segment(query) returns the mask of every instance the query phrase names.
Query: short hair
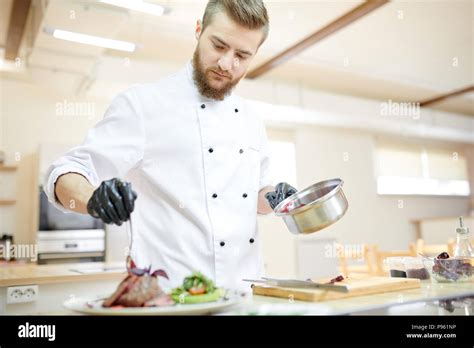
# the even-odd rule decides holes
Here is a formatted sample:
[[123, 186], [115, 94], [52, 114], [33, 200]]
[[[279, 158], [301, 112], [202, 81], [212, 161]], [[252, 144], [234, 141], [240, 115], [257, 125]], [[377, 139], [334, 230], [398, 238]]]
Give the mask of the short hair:
[[210, 0], [207, 5], [204, 14], [202, 22], [202, 32], [211, 23], [215, 14], [221, 12], [225, 13], [234, 21], [238, 24], [244, 27], [252, 30], [255, 29], [262, 29], [264, 35], [263, 38], [262, 43], [266, 40], [269, 30], [269, 17], [265, 6], [262, 0]]

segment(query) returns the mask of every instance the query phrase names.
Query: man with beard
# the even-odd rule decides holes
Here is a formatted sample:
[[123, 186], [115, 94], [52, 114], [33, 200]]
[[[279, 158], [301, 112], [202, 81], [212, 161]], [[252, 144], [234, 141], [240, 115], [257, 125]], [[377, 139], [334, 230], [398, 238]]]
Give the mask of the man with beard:
[[53, 163], [48, 170], [44, 187], [50, 201], [65, 212], [70, 210], [91, 215], [107, 223], [120, 225], [129, 220], [132, 210], [134, 238], [132, 256], [138, 266], [166, 269], [170, 279], [162, 281], [164, 287], [176, 287], [194, 270], [202, 272], [219, 286], [249, 290], [248, 285], [242, 282], [242, 278], [258, 278], [262, 276], [262, 263], [256, 214], [269, 214], [280, 201], [297, 191], [285, 182], [272, 187], [269, 172], [269, 148], [264, 125], [243, 99], [232, 94], [233, 89], [245, 75], [252, 60], [268, 35], [269, 23], [266, 9], [261, 0], [211, 0], [207, 5], [202, 21], [197, 21], [195, 35], [198, 42], [193, 59], [180, 71], [155, 83], [134, 86], [119, 95], [113, 100], [104, 117], [88, 134], [83, 144], [74, 148]]

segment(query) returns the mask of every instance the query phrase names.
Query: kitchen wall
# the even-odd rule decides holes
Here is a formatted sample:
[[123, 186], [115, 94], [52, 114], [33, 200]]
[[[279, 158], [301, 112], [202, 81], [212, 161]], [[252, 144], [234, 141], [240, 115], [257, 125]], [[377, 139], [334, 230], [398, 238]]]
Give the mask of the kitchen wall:
[[344, 189], [350, 203], [350, 208], [345, 218], [327, 232], [333, 235], [345, 243], [355, 243], [366, 242], [379, 244], [382, 249], [407, 249], [408, 243], [415, 239], [415, 226], [409, 221], [412, 219], [439, 216], [451, 216], [461, 214], [466, 214], [469, 210], [469, 198], [441, 197], [395, 196], [381, 196], [376, 194], [376, 182], [374, 166], [374, 152], [377, 140], [373, 135], [347, 131], [336, 131], [325, 129], [307, 129], [297, 132], [297, 148], [306, 148], [311, 150], [297, 152], [298, 173], [301, 184], [305, 186], [325, 178], [340, 177], [345, 181]]
[[38, 219], [38, 148], [40, 143], [77, 143], [81, 142], [88, 128], [94, 125], [102, 116], [107, 104], [103, 101], [86, 99], [95, 104], [95, 116], [62, 116], [56, 113], [57, 103], [72, 102], [85, 102], [86, 100], [80, 98], [74, 99], [68, 96], [53, 92], [43, 86], [34, 85], [18, 81], [2, 79], [2, 92], [1, 116], [3, 127], [0, 139], [0, 148], [7, 152], [7, 163], [19, 165], [16, 174], [16, 182], [17, 202], [14, 208], [0, 208], [3, 217], [1, 233], [13, 233], [16, 243], [31, 243], [35, 242]]
[[[429, 217], [466, 215], [469, 211], [469, 198], [414, 196], [381, 196], [376, 193], [376, 182], [374, 167], [374, 152], [376, 144], [383, 136], [351, 130], [344, 130], [319, 127], [297, 127], [287, 132], [289, 137], [293, 136], [296, 146], [297, 180], [300, 189], [322, 180], [338, 177], [344, 180], [344, 190], [349, 202], [349, 208], [344, 218], [335, 224], [318, 233], [294, 238], [288, 233], [284, 224], [279, 219], [272, 217], [265, 217], [259, 220], [263, 231], [265, 259], [271, 261], [267, 268], [268, 272], [278, 275], [296, 274], [298, 270], [296, 259], [296, 246], [301, 240], [334, 238], [339, 242], [346, 244], [375, 243], [383, 250], [407, 250], [409, 243], [415, 240], [415, 226], [410, 220]], [[456, 236], [453, 227], [445, 232], [445, 236]], [[446, 144], [438, 143], [442, 147]]]
[[[382, 196], [377, 195], [373, 164], [373, 156], [376, 143], [382, 136], [363, 131], [307, 125], [279, 127], [272, 122], [268, 132], [270, 138], [286, 137], [294, 140], [296, 147], [296, 155], [298, 187], [303, 188], [317, 181], [340, 176], [345, 182], [344, 189], [351, 204], [347, 215], [338, 223], [317, 234], [296, 238], [289, 234], [281, 220], [272, 216], [261, 217], [258, 222], [261, 226], [265, 259], [269, 272], [295, 273], [297, 267], [295, 243], [301, 238], [335, 238], [344, 243], [377, 243], [384, 249], [406, 249], [409, 242], [414, 241], [415, 231], [411, 219], [424, 217], [447, 216], [466, 214], [469, 209], [469, 198], [412, 197]], [[64, 96], [40, 86], [12, 80], [2, 80], [2, 115], [0, 147], [7, 152], [9, 162], [18, 164], [17, 181], [17, 204], [14, 212], [9, 213], [1, 220], [3, 233], [14, 231], [15, 240], [20, 243], [34, 242], [37, 225], [38, 208], [37, 204], [38, 166], [37, 150], [40, 143], [80, 143], [89, 127], [93, 126], [102, 116], [108, 104], [109, 100]], [[59, 115], [56, 111], [57, 104], [66, 102], [94, 103], [94, 115], [72, 116]], [[126, 240], [122, 231], [115, 245], [112, 239], [110, 246], [114, 259], [121, 259], [122, 247]], [[471, 167], [474, 162], [472, 144], [469, 148]], [[432, 143], [443, 146], [444, 142], [436, 141]]]

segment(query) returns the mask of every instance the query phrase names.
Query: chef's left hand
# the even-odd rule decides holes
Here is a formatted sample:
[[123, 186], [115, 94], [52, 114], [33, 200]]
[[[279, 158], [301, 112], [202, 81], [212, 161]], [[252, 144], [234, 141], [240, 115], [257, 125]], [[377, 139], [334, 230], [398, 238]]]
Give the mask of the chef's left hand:
[[275, 191], [268, 192], [265, 196], [265, 197], [268, 201], [272, 209], [276, 209], [274, 208], [285, 199], [297, 192], [297, 189], [296, 189], [289, 184], [285, 182], [281, 182], [283, 183], [278, 183], [275, 187]]

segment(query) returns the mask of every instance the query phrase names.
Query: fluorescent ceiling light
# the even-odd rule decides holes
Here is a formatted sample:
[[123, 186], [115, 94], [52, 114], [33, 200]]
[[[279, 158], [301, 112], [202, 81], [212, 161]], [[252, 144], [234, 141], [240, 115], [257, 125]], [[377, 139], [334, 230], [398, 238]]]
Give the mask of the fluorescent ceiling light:
[[160, 16], [164, 14], [165, 10], [163, 6], [156, 4], [148, 3], [141, 0], [100, 0], [101, 3], [103, 3], [132, 10], [141, 12], [157, 16]]
[[50, 34], [56, 38], [73, 42], [85, 44], [100, 47], [112, 49], [129, 52], [134, 52], [137, 46], [133, 43], [105, 38], [96, 36], [89, 35], [63, 30], [57, 29], [45, 28], [45, 32]]

